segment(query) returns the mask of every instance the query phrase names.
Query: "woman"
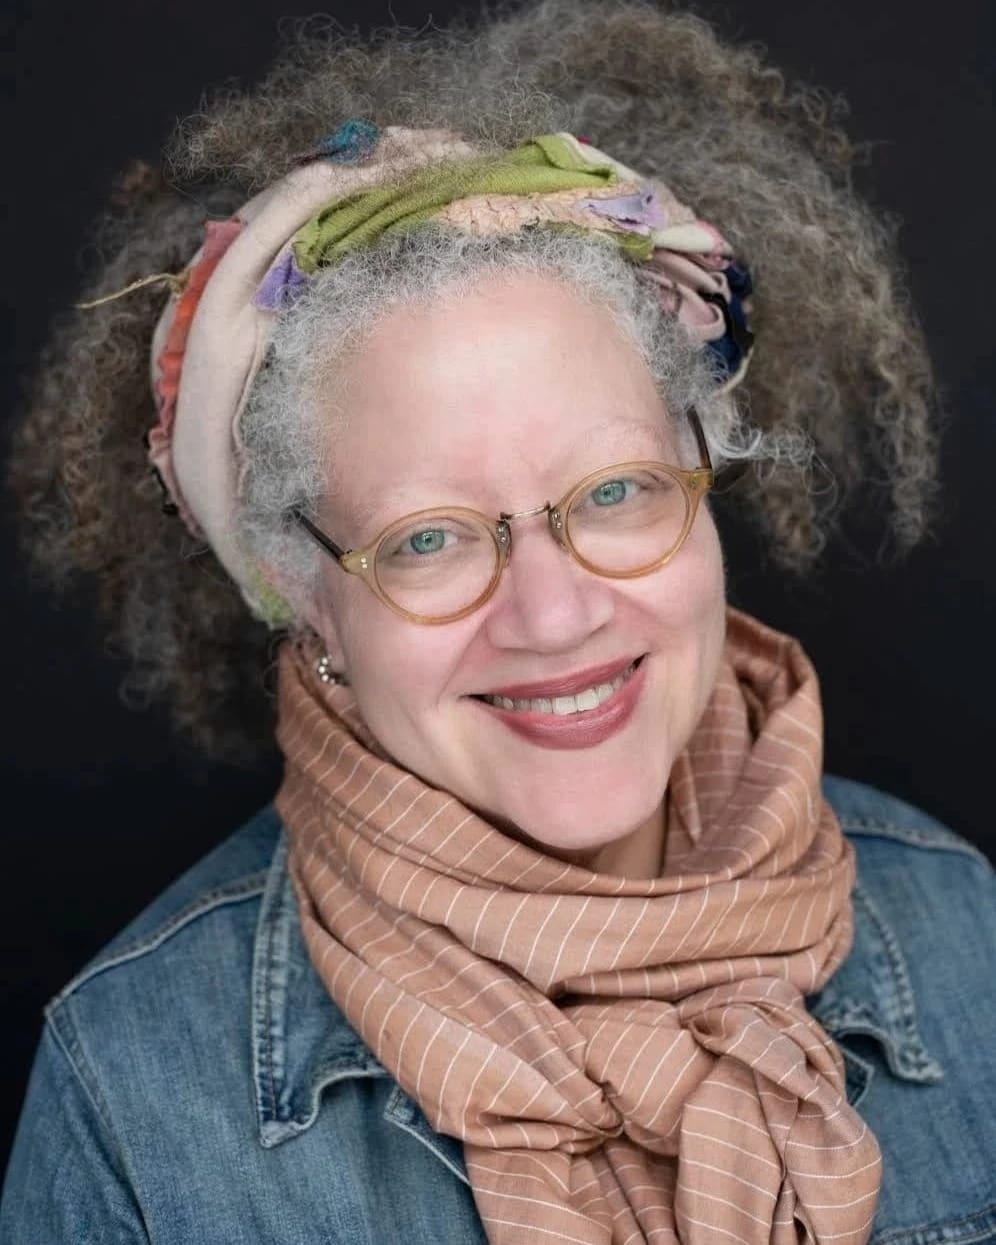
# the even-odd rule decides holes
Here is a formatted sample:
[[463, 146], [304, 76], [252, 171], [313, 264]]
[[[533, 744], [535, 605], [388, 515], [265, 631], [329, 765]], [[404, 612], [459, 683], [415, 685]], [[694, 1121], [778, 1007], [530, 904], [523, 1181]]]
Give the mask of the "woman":
[[[464, 36], [339, 49], [216, 109], [179, 136], [172, 158], [192, 181], [210, 169], [221, 185], [190, 201], [152, 187], [29, 414], [16, 468], [31, 506], [58, 484], [80, 512], [51, 555], [98, 565], [138, 657], [173, 694], [180, 720], [210, 742], [226, 717], [215, 700], [235, 683], [258, 688], [277, 634], [277, 737], [287, 763], [277, 802], [162, 896], [52, 1003], [4, 1195], [3, 1231], [17, 1240], [300, 1241], [976, 1241], [996, 1238], [986, 964], [993, 950], [992, 873], [968, 845], [920, 813], [868, 789], [821, 779], [822, 724], [815, 673], [798, 644], [725, 605], [723, 560], [707, 496], [753, 462], [736, 487], [765, 520], [776, 555], [802, 565], [817, 552], [827, 516], [805, 483], [817, 450], [844, 486], [864, 470], [862, 419], [881, 429], [899, 539], [912, 542], [923, 524], [932, 442], [923, 347], [890, 283], [887, 235], [843, 185], [848, 152], [810, 98], [788, 99], [753, 54], [722, 48], [699, 21], [633, 6], [609, 10], [548, 4]], [[227, 578], [188, 556], [205, 545]], [[60, 384], [59, 438], [46, 437]]]

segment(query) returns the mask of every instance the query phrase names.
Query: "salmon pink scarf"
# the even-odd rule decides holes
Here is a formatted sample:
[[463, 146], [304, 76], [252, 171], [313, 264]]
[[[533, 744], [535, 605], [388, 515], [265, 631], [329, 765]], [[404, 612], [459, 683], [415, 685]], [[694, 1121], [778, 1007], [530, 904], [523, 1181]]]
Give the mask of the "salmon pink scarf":
[[724, 661], [714, 693], [688, 747], [674, 765], [668, 791], [666, 860], [658, 879], [627, 879], [559, 861], [505, 835], [451, 796], [394, 765], [368, 736], [350, 689], [322, 683], [305, 653], [286, 645], [281, 658], [279, 739], [288, 764], [277, 804], [291, 839], [290, 866], [309, 955], [334, 1000], [361, 1037], [438, 1130], [462, 1140], [475, 1200], [491, 1245], [635, 1245], [640, 1242], [859, 1245], [869, 1237], [882, 1174], [876, 1138], [845, 1100], [843, 1057], [803, 1003], [839, 966], [850, 948], [853, 852], [820, 791], [822, 720], [815, 673], [797, 642], [731, 610]]

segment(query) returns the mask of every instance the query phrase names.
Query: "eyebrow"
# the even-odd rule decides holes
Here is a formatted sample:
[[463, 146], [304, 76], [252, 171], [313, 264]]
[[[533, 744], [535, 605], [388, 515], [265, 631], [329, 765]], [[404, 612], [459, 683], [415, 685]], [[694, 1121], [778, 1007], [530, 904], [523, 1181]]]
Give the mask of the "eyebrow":
[[[349, 520], [357, 531], [386, 526], [408, 513], [451, 504], [451, 499], [466, 492], [466, 477], [437, 476], [415, 482], [409, 479], [348, 508]], [[589, 471], [616, 461], [627, 461], [634, 458], [633, 443], [641, 434], [656, 443], [655, 451], [667, 456], [678, 452], [667, 421], [637, 420], [620, 424], [618, 419], [604, 420], [588, 429], [584, 438], [575, 438], [566, 448], [563, 458], [567, 459], [596, 442], [608, 452], [601, 460], [580, 471], [572, 478], [565, 477], [546, 500], [553, 500]], [[435, 496], [436, 500], [418, 504], [412, 499], [415, 493]], [[611, 449], [617, 444], [620, 457]], [[469, 503], [452, 501], [453, 505], [465, 505]]]
[[[426, 480], [417, 484], [407, 482], [399, 487], [392, 487], [370, 499], [365, 499], [348, 508], [349, 519], [358, 531], [375, 526], [382, 528], [409, 513], [450, 504], [449, 496], [457, 496], [466, 485], [451, 477], [439, 477]], [[417, 503], [411, 498], [414, 493], [435, 493], [438, 487], [438, 500], [426, 503]]]
[[669, 429], [666, 421], [633, 420], [622, 424], [617, 420], [607, 421], [595, 425], [589, 431], [589, 440], [594, 438], [599, 434], [603, 434], [608, 442], [616, 442], [629, 453], [629, 447], [639, 434], [649, 434], [650, 438], [659, 445], [662, 452], [675, 452], [674, 439], [669, 435]]

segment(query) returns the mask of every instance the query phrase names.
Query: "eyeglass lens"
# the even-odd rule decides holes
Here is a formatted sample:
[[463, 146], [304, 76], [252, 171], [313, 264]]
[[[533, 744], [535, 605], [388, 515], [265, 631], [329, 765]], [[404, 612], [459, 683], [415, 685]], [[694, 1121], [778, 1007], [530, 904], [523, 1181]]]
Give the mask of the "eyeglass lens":
[[[469, 608], [489, 591], [497, 574], [501, 556], [494, 525], [465, 512], [427, 511], [388, 530], [377, 548], [374, 570], [381, 591], [404, 611], [427, 618], [443, 618]], [[588, 482], [584, 490], [573, 497], [563, 517], [568, 547], [593, 569], [611, 575], [639, 573], [664, 559], [678, 543], [685, 528], [690, 503], [688, 495], [677, 478], [664, 470], [642, 467], [621, 473], [611, 470]]]

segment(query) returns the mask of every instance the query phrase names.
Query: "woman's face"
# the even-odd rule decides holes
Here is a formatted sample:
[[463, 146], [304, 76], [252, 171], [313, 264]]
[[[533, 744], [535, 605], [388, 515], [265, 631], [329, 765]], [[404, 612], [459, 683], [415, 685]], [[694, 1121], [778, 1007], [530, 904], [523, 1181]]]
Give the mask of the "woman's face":
[[[364, 719], [382, 746], [400, 765], [552, 853], [590, 852], [620, 841], [657, 819], [674, 760], [686, 745], [714, 685], [724, 634], [724, 590], [721, 554], [712, 517], [702, 505], [685, 545], [668, 565], [642, 578], [612, 580], [587, 572], [553, 541], [544, 514], [512, 522], [512, 553], [494, 596], [466, 619], [435, 626], [410, 622], [384, 606], [360, 579], [327, 562], [314, 618], [329, 653], [348, 676]], [[369, 543], [389, 522], [418, 509], [454, 504], [496, 516], [556, 500], [587, 473], [620, 461], [653, 459], [692, 467], [679, 447], [646, 366], [604, 309], [590, 306], [549, 278], [519, 275], [485, 283], [463, 298], [392, 312], [346, 362], [344, 411], [330, 412], [332, 483], [322, 523], [339, 543], [351, 548]], [[628, 680], [585, 723], [584, 716], [501, 709], [479, 697], [550, 698], [610, 682], [618, 672]]]

